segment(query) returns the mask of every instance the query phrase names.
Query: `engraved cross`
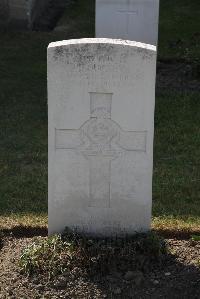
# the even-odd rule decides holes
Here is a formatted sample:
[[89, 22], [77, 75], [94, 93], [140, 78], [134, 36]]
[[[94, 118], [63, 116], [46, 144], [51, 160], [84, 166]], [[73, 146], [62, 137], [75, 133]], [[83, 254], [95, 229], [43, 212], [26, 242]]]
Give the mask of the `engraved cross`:
[[128, 151], [146, 151], [146, 131], [123, 131], [118, 124], [111, 119], [112, 97], [112, 93], [90, 93], [90, 119], [83, 124], [78, 130], [56, 129], [56, 149], [59, 150], [64, 149], [71, 150], [75, 150], [81, 153], [89, 162], [90, 176], [89, 207], [98, 207], [105, 208], [110, 207], [111, 192], [110, 188], [111, 172], [111, 166], [112, 160], [116, 159], [121, 154]]
[[137, 15], [138, 14], [138, 10], [131, 9], [131, 7], [130, 0], [128, 0], [126, 3], [126, 7], [128, 8], [121, 8], [116, 12], [119, 14], [123, 14], [126, 19], [126, 36], [128, 39], [129, 35], [129, 30], [131, 26], [131, 17], [132, 19], [133, 15]]

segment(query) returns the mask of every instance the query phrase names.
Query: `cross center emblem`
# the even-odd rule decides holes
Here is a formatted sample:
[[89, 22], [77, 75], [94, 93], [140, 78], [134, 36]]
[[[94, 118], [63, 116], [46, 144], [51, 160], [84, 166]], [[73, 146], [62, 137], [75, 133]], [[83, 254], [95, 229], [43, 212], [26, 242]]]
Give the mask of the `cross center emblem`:
[[112, 101], [112, 93], [90, 93], [90, 119], [85, 122], [78, 130], [74, 129], [56, 129], [56, 150], [70, 150], [77, 151], [83, 155], [88, 161], [90, 170], [89, 187], [90, 190], [89, 195], [89, 207], [102, 207], [106, 208], [110, 207], [111, 191], [110, 180], [111, 182], [111, 166], [112, 160], [116, 159], [122, 154], [128, 151], [146, 151], [146, 131], [123, 131], [117, 123], [111, 119]]

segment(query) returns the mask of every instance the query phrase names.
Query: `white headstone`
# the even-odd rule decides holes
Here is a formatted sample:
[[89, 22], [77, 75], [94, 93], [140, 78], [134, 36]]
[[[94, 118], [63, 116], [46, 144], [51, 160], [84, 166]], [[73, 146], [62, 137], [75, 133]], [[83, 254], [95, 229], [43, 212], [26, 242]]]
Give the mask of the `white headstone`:
[[147, 43], [148, 44], [157, 45], [158, 33], [159, 6], [159, 0], [96, 0], [96, 37], [101, 38], [116, 38], [132, 40], [134, 41]]
[[127, 41], [104, 39], [80, 39], [51, 43], [48, 48], [48, 98], [49, 120], [49, 233], [61, 232], [66, 226], [83, 232], [102, 236], [147, 231], [150, 227], [152, 192], [153, 142], [156, 60], [156, 48], [153, 46]]

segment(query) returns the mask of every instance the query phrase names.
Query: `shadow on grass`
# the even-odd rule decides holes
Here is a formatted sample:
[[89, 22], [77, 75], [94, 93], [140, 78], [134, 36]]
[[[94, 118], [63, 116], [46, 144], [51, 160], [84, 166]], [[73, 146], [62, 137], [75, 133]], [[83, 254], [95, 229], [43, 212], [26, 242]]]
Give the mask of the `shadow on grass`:
[[190, 239], [192, 235], [198, 235], [200, 234], [200, 230], [188, 230], [184, 229], [180, 230], [170, 229], [154, 229], [153, 231], [160, 236], [166, 239], [171, 239], [184, 240], [188, 240]]
[[[30, 238], [39, 236], [44, 237], [48, 235], [48, 228], [44, 226], [43, 227], [39, 226], [27, 226], [20, 225], [10, 228], [5, 228], [0, 230], [1, 233], [5, 236], [12, 236], [15, 238]], [[162, 237], [166, 239], [188, 240], [190, 239], [192, 235], [198, 235], [200, 234], [200, 230], [187, 230], [181, 229], [183, 230], [167, 229], [153, 229], [152, 231], [156, 233], [157, 235]]]
[[19, 238], [30, 238], [40, 236], [45, 237], [48, 235], [48, 231], [47, 227], [38, 227], [24, 226], [18, 225], [20, 226], [14, 226], [13, 228], [7, 229], [2, 229], [1, 231], [4, 236], [11, 236], [18, 239]]

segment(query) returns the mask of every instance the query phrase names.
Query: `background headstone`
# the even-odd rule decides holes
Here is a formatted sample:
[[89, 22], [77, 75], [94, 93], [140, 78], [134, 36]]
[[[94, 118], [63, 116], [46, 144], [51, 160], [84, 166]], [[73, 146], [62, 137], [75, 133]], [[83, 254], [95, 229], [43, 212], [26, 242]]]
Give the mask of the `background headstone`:
[[49, 233], [61, 232], [66, 226], [87, 233], [102, 235], [108, 235], [138, 232], [150, 229], [152, 190], [153, 144], [156, 59], [156, 47], [139, 43], [118, 40], [102, 39], [81, 39], [50, 43], [48, 50], [48, 92], [49, 126]]
[[143, 42], [149, 44], [157, 45], [158, 33], [159, 7], [159, 0], [96, 0], [96, 37], [101, 38], [105, 37], [108, 38], [117, 38], [131, 40], [139, 42]]

